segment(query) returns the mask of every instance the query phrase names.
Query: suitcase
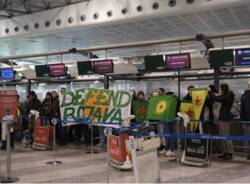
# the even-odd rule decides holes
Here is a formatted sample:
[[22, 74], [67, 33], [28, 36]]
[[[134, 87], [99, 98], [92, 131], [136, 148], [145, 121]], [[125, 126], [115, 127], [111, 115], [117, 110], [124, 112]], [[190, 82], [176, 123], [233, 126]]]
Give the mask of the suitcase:
[[108, 141], [109, 139], [108, 145], [109, 143], [109, 156], [111, 161], [116, 164], [121, 165], [126, 161], [127, 152], [126, 151], [126, 146], [125, 141], [129, 139], [129, 136], [126, 134], [121, 134], [117, 136], [115, 135], [110, 135]]
[[34, 138], [33, 147], [34, 149], [43, 150], [47, 150], [52, 148], [53, 140], [53, 127], [51, 126], [44, 127], [42, 126], [36, 126], [34, 133]]

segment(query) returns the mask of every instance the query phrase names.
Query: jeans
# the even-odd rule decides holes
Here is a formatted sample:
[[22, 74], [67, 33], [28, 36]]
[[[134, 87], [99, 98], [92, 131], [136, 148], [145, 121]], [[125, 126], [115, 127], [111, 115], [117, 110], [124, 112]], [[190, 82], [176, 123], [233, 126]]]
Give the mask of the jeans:
[[101, 145], [105, 145], [105, 138], [104, 131], [104, 127], [101, 127], [100, 125], [99, 129], [100, 143]]
[[[219, 121], [218, 126], [219, 135], [224, 136], [229, 136], [230, 134], [230, 125], [231, 125], [230, 121]], [[223, 148], [225, 153], [229, 153], [233, 154], [233, 144], [231, 140], [227, 140], [225, 141], [226, 140], [222, 141], [223, 145]]]
[[[161, 134], [163, 134], [165, 132], [164, 129], [164, 124], [166, 123], [161, 122], [157, 122], [156, 129], [156, 133]], [[166, 140], [164, 137], [159, 139], [161, 139], [161, 145], [166, 145]]]
[[[172, 151], [177, 149], [177, 139], [175, 138], [165, 138], [166, 146], [166, 150], [170, 150]], [[176, 133], [176, 127], [175, 122], [166, 122], [168, 123], [164, 123], [163, 125], [164, 131], [164, 133], [169, 133], [171, 134]]]
[[[244, 124], [243, 126], [245, 133], [244, 137], [245, 136], [249, 136], [250, 134], [250, 125], [248, 124]], [[248, 141], [248, 147], [249, 151], [248, 149], [248, 155], [250, 155], [250, 141]]]

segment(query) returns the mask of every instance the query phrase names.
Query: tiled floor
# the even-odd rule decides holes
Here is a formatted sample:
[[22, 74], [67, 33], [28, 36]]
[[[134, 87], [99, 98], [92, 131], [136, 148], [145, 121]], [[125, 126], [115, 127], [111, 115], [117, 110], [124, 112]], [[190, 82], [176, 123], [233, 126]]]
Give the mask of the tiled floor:
[[[56, 154], [57, 160], [63, 161], [63, 165], [54, 166], [46, 165], [47, 161], [51, 160], [51, 151], [32, 151], [27, 148], [23, 148], [19, 145], [12, 154], [12, 175], [19, 177], [20, 181], [18, 182], [27, 183], [34, 183], [38, 182], [41, 183], [45, 182], [61, 183], [107, 182], [107, 166], [106, 153], [100, 150], [100, 153], [91, 155], [86, 153], [86, 148], [71, 146], [63, 147], [59, 148]], [[243, 159], [245, 158], [236, 158], [237, 160], [225, 163], [221, 162], [213, 162], [211, 167], [203, 168], [185, 166], [179, 163], [172, 161], [168, 161], [165, 157], [160, 157], [161, 178], [162, 182], [167, 183], [225, 183], [238, 183], [242, 182], [246, 183], [250, 183], [250, 162]], [[129, 182], [136, 182], [132, 171], [119, 171], [113, 168], [110, 168], [110, 174], [109, 181], [114, 183]], [[6, 166], [5, 165], [5, 152], [0, 151], [0, 175], [5, 175]]]

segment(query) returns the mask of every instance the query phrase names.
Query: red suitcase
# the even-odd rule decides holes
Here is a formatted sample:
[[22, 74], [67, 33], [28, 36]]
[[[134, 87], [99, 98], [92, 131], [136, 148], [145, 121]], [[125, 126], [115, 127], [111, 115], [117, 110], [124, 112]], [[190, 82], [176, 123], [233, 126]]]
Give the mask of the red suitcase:
[[109, 154], [111, 161], [116, 162], [118, 164], [123, 164], [125, 162], [127, 153], [126, 150], [125, 141], [129, 139], [129, 136], [125, 134], [120, 134], [119, 136], [111, 135], [110, 134], [109, 141]]
[[33, 147], [34, 149], [45, 150], [50, 149], [52, 147], [53, 139], [53, 127], [51, 126], [44, 127], [42, 126], [37, 126], [35, 127], [34, 136], [34, 140]]

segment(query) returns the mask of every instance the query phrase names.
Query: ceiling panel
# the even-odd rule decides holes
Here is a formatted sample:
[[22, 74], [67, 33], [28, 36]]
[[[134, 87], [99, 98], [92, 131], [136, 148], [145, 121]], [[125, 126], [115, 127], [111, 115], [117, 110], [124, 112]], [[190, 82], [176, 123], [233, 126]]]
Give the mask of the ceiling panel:
[[[63, 32], [51, 33], [43, 35], [39, 35], [24, 37], [15, 37], [2, 39], [0, 43], [1, 50], [0, 55], [3, 56], [9, 56], [27, 54], [49, 52], [62, 50], [66, 50], [72, 48], [86, 48], [106, 45], [126, 43], [136, 42], [150, 40], [163, 39], [187, 36], [193, 36], [200, 33], [220, 33], [235, 30], [250, 29], [250, 3], [247, 5], [241, 5], [233, 7], [228, 7], [208, 10], [180, 15], [170, 16], [162, 16], [147, 18], [139, 20], [133, 20], [121, 22], [116, 22], [112, 24], [104, 25], [97, 27], [83, 27], [78, 30], [68, 30]], [[110, 56], [136, 56], [157, 53], [155, 45], [154, 47], [139, 48], [135, 49], [121, 49], [110, 51]], [[224, 45], [227, 46], [249, 45], [250, 43], [248, 37], [242, 37], [238, 38], [233, 38], [225, 39]], [[178, 52], [180, 48], [179, 44], [169, 44], [159, 46], [159, 52]], [[202, 50], [204, 49], [203, 45], [198, 42], [182, 43], [182, 49], [197, 50]], [[77, 60], [82, 60], [86, 59], [86, 56], [80, 55], [68, 55], [63, 58], [68, 61]], [[61, 1], [50, 1], [54, 6], [58, 6], [60, 4], [65, 4], [65, 1]], [[214, 45], [217, 47], [222, 47], [222, 40], [214, 40]], [[21, 61], [30, 62], [35, 61], [40, 62], [44, 62], [45, 58], [32, 60], [30, 59]], [[101, 57], [104, 57], [104, 52], [94, 52]], [[30, 1], [30, 3], [34, 3], [36, 1]]]

